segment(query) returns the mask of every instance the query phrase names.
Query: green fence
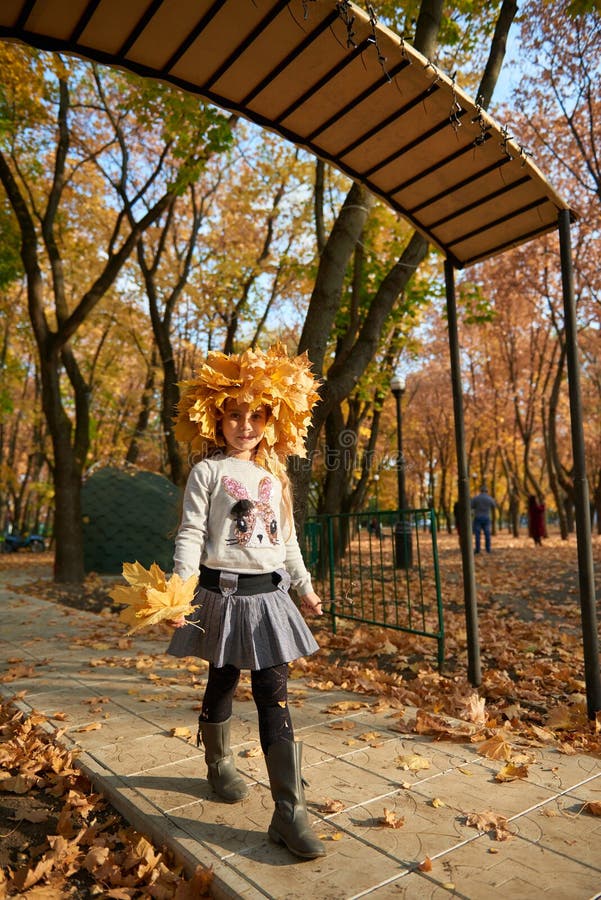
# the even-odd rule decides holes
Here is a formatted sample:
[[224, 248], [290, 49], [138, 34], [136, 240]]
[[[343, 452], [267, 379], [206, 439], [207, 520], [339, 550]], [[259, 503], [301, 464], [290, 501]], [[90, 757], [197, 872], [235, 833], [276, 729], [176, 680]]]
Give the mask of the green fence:
[[401, 517], [395, 510], [372, 513], [326, 515], [311, 517], [306, 522], [304, 536], [304, 557], [312, 575], [315, 588], [324, 600], [324, 610], [329, 606], [334, 632], [338, 618], [400, 630], [436, 640], [438, 648], [438, 667], [442, 668], [444, 656], [444, 629], [436, 533], [436, 517], [431, 509], [402, 510]]

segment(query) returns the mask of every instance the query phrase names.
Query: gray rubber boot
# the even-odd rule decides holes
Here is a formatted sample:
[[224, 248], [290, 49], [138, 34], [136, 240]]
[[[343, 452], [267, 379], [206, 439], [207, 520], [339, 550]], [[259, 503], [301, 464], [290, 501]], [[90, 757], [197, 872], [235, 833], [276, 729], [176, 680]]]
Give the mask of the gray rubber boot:
[[201, 722], [199, 728], [205, 750], [205, 759], [208, 769], [207, 779], [212, 788], [225, 802], [234, 803], [241, 801], [248, 795], [248, 787], [236, 769], [230, 747], [230, 728], [231, 718], [221, 723], [215, 723]]
[[309, 824], [301, 774], [302, 744], [298, 742], [283, 741], [272, 745], [268, 749], [266, 760], [272, 796], [275, 803], [275, 809], [268, 832], [270, 839], [276, 843], [285, 845], [292, 853], [301, 858], [311, 859], [327, 855], [322, 842], [315, 835]]

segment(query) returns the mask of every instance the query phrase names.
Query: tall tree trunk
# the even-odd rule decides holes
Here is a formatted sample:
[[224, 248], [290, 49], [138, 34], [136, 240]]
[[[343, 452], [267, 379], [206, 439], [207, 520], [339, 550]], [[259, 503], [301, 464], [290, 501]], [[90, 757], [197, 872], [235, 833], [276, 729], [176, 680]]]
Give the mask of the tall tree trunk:
[[[322, 403], [317, 406], [308, 439], [309, 457], [315, 452], [320, 431], [332, 410], [348, 396], [374, 356], [386, 320], [412, 275], [428, 253], [428, 243], [422, 235], [415, 232], [402, 255], [383, 280], [372, 302], [368, 313], [354, 341], [343, 343], [329, 369], [322, 391]], [[315, 286], [299, 344], [299, 352], [307, 351], [316, 371], [322, 374], [333, 325], [340, 305], [343, 287], [351, 258], [366, 222], [373, 200], [364, 187], [353, 184], [321, 254]], [[423, 0], [418, 17], [414, 43], [415, 48], [428, 58], [434, 58], [440, 28], [443, 6], [442, 0]], [[500, 68], [507, 34], [515, 13], [515, 3], [504, 0], [496, 29], [486, 73], [486, 84], [482, 83], [480, 92], [488, 103]], [[303, 526], [311, 476], [311, 463], [304, 463], [295, 467], [293, 474], [296, 499], [295, 512], [299, 529]]]
[[84, 460], [80, 459], [72, 441], [72, 425], [62, 406], [60, 384], [60, 355], [57, 348], [41, 358], [40, 374], [42, 387], [42, 404], [48, 427], [53, 450], [53, 460], [52, 467], [55, 495], [54, 535], [55, 541], [55, 577], [58, 582], [81, 583], [84, 579], [82, 518], [81, 503], [81, 479]]
[[[384, 278], [352, 345], [345, 345], [336, 356], [321, 391], [323, 401], [316, 407], [307, 441], [310, 458], [315, 452], [320, 431], [333, 409], [349, 395], [375, 355], [386, 320], [414, 272], [427, 254], [429, 244], [420, 234], [414, 233], [400, 259]], [[325, 311], [319, 320], [320, 307], [315, 298], [319, 296], [314, 290], [299, 349], [308, 350], [310, 358], [318, 371], [323, 363], [331, 328], [340, 302], [340, 297], [352, 247], [349, 239], [351, 235], [350, 221], [357, 230], [354, 241], [359, 239], [363, 225], [356, 208], [347, 219], [347, 227], [342, 229], [341, 247], [330, 248], [330, 242], [338, 243], [333, 230], [326, 246], [319, 269], [318, 281], [329, 256], [335, 259], [334, 266], [324, 273], [322, 282], [328, 285], [328, 293], [324, 301]], [[311, 477], [311, 465], [306, 463], [294, 467], [292, 474], [296, 499], [295, 512], [298, 528], [302, 527], [306, 514], [306, 505]], [[359, 208], [366, 212], [367, 207], [363, 205]], [[313, 341], [307, 343], [309, 334]]]
[[140, 442], [147, 430], [152, 406], [152, 397], [154, 389], [155, 375], [157, 360], [156, 348], [153, 347], [151, 358], [148, 364], [148, 369], [136, 425], [125, 457], [125, 461], [133, 465], [137, 462], [140, 450]]
[[490, 104], [496, 84], [500, 74], [506, 50], [508, 33], [518, 10], [517, 0], [503, 0], [502, 6], [497, 21], [485, 70], [481, 80], [477, 99], [480, 105], [486, 109]]

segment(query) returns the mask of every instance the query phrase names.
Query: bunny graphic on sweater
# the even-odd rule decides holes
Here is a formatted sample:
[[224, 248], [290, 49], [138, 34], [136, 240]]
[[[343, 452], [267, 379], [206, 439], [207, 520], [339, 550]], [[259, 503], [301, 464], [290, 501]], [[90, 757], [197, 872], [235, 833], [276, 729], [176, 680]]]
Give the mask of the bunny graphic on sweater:
[[267, 476], [261, 479], [258, 490], [259, 496], [257, 500], [252, 500], [245, 486], [237, 480], [229, 476], [224, 475], [222, 479], [223, 486], [228, 494], [236, 500], [230, 511], [234, 521], [234, 536], [228, 540], [228, 544], [238, 544], [248, 547], [260, 547], [267, 538], [272, 545], [279, 543], [277, 519], [273, 508], [270, 502], [273, 486], [271, 479]]

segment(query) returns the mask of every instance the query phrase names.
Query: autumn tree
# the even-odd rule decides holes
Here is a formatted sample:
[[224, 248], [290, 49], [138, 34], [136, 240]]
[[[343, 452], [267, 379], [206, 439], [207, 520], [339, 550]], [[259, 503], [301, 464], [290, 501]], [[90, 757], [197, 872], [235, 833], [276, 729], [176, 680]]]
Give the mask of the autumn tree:
[[1, 111], [0, 180], [20, 229], [22, 263], [26, 279], [29, 315], [37, 349], [43, 409], [52, 445], [51, 462], [55, 496], [56, 580], [79, 583], [84, 576], [80, 492], [90, 439], [90, 401], [93, 385], [87, 380], [75, 350], [75, 337], [94, 309], [113, 288], [140, 237], [184, 187], [198, 176], [208, 145], [219, 146], [227, 136], [222, 116], [188, 97], [158, 86], [153, 88], [156, 103], [141, 105], [142, 85], [140, 79], [39, 52], [3, 45], [0, 50], [4, 78], [0, 96]]
[[[411, 308], [407, 285], [428, 254], [428, 242], [421, 234], [407, 230], [402, 247], [395, 261], [390, 260], [386, 269], [375, 283], [363, 282], [363, 240], [374, 205], [374, 199], [362, 185], [352, 184], [327, 237], [324, 233], [323, 216], [317, 204], [316, 215], [318, 242], [321, 250], [315, 283], [299, 343], [299, 351], [307, 351], [316, 371], [324, 375], [323, 402], [317, 407], [308, 441], [310, 455], [315, 452], [320, 431], [325, 425], [334, 441], [333, 453], [338, 449], [340, 427], [344, 422], [343, 406], [365, 374], [370, 364], [375, 358], [395, 307], [404, 303], [406, 312]], [[440, 57], [439, 38], [442, 30], [453, 36], [451, 22], [443, 16], [442, 0], [428, 0], [420, 5], [411, 42], [425, 57], [434, 60]], [[504, 54], [506, 37], [516, 10], [516, 3], [504, 0], [500, 8], [479, 93], [481, 105], [488, 106]], [[294, 473], [298, 497], [307, 498], [311, 471], [310, 465], [299, 465]], [[351, 313], [340, 328], [339, 315], [346, 297]], [[469, 8], [482, 21], [484, 7], [474, 2]], [[296, 511], [301, 523], [306, 511], [300, 502]], [[494, 23], [488, 5], [487, 34]], [[326, 477], [340, 481], [339, 471], [333, 470]], [[325, 490], [332, 496], [339, 496], [338, 490]], [[317, 188], [323, 182], [318, 168]], [[335, 511], [325, 503], [322, 511]]]
[[[578, 215], [572, 226], [575, 292], [585, 386], [584, 399], [589, 414], [584, 419], [594, 503], [601, 519], [601, 471], [599, 467], [599, 396], [594, 386], [600, 363], [598, 325], [601, 318], [601, 277], [597, 263], [601, 220], [601, 162], [600, 145], [601, 99], [598, 88], [601, 71], [601, 20], [591, 4], [566, 2], [550, 4], [537, 0], [531, 0], [523, 8], [521, 35], [523, 74], [514, 98], [520, 114], [517, 123], [536, 158], [570, 202]], [[570, 444], [564, 438], [566, 378], [565, 340], [561, 296], [558, 243], [548, 238], [538, 259], [536, 282], [541, 302], [546, 304], [557, 341], [556, 365], [544, 408], [545, 446], [550, 484], [557, 504], [562, 534], [568, 536], [574, 493]]]

